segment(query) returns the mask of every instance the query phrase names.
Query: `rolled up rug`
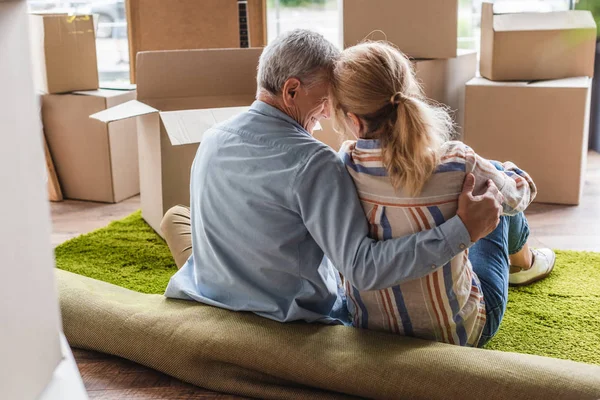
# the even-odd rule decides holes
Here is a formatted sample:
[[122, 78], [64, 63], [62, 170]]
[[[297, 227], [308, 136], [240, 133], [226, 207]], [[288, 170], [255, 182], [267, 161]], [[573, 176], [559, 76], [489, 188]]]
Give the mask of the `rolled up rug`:
[[56, 270], [65, 334], [71, 346], [98, 351], [122, 357], [210, 390], [266, 399], [320, 399], [361, 397], [383, 399], [594, 399], [600, 399], [600, 367], [576, 362], [530, 355], [462, 347], [347, 327], [300, 323], [279, 323], [248, 313], [233, 312], [193, 302], [167, 299], [160, 295], [144, 294], [64, 271]]

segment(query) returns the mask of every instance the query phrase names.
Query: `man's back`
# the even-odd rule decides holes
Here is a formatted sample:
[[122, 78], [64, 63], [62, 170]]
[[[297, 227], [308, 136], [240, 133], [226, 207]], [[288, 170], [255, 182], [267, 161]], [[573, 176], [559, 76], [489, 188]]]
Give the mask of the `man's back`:
[[318, 142], [289, 117], [276, 109], [257, 101], [249, 111], [207, 132], [195, 158], [191, 175], [191, 214], [193, 255], [172, 280], [167, 290], [166, 296], [191, 299], [230, 309], [249, 311], [281, 321], [300, 319], [314, 321], [339, 312], [345, 313], [337, 288], [336, 272], [323, 261], [323, 252], [308, 232], [301, 217], [301, 203], [298, 199], [296, 180], [309, 159], [320, 156], [333, 163], [338, 162], [334, 153], [324, 145]]

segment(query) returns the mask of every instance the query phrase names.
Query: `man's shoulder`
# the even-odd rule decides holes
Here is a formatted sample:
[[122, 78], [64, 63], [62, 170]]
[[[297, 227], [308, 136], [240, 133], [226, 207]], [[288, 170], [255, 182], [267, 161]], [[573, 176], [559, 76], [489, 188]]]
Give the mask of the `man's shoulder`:
[[266, 115], [249, 111], [240, 114], [216, 125], [207, 132], [213, 135], [218, 134], [223, 136], [232, 135], [236, 135], [239, 141], [243, 141], [263, 143], [286, 152], [290, 157], [305, 161], [313, 157], [334, 159], [337, 157], [335, 152], [328, 146], [299, 128], [285, 121]]

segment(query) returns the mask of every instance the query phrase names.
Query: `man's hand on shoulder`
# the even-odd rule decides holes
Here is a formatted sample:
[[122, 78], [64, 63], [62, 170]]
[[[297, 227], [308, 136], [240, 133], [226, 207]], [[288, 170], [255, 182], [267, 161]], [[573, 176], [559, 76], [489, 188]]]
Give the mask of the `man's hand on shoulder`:
[[473, 192], [475, 185], [475, 178], [473, 174], [467, 174], [464, 181], [462, 192], [459, 197], [457, 214], [460, 218], [468, 231], [472, 242], [474, 242], [486, 236], [494, 230], [499, 223], [499, 219], [502, 214], [503, 195], [498, 190], [493, 181], [489, 180], [486, 192], [478, 196], [474, 196]]

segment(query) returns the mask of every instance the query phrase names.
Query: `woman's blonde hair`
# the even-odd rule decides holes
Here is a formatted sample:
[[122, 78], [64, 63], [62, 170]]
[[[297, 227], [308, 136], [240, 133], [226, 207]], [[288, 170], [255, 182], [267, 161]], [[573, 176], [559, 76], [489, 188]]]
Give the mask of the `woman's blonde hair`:
[[402, 52], [387, 42], [365, 42], [343, 51], [336, 65], [331, 89], [332, 115], [335, 129], [342, 132], [347, 132], [349, 124], [348, 113], [353, 113], [363, 122], [365, 139], [380, 139], [384, 165], [395, 189], [404, 188], [410, 195], [418, 195], [439, 163], [441, 145], [449, 139], [453, 132], [453, 123], [446, 109], [427, 100], [424, 95], [415, 77], [411, 62]]

